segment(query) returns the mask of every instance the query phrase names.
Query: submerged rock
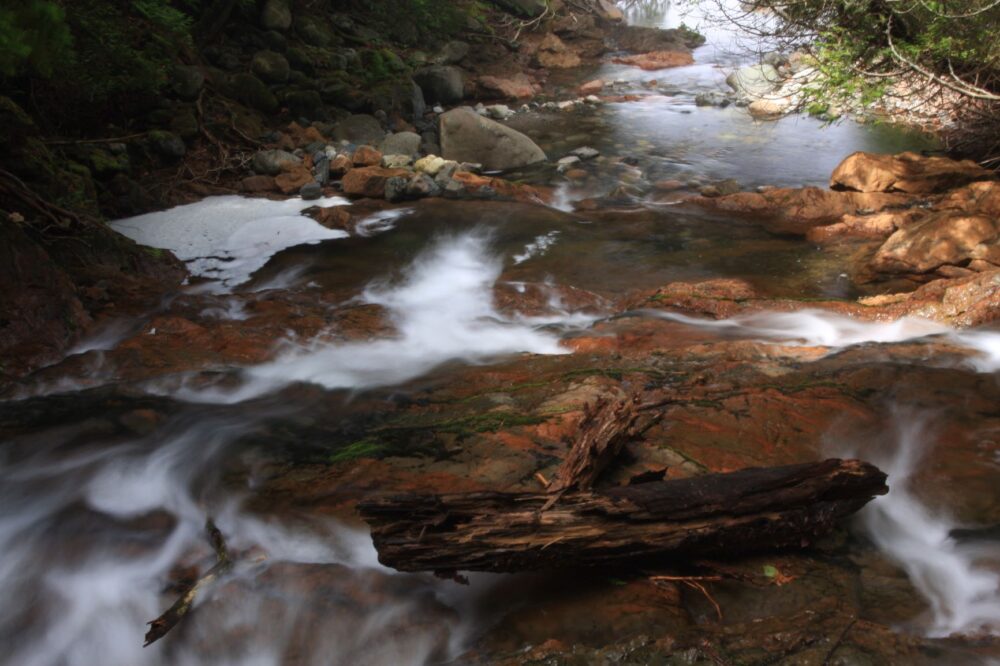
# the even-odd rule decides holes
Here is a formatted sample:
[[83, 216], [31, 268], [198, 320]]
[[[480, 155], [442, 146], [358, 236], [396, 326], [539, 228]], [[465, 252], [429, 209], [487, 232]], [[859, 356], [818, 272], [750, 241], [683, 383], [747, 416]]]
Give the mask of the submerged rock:
[[504, 170], [525, 166], [547, 160], [545, 153], [526, 135], [479, 115], [472, 108], [464, 107], [447, 112], [440, 117], [440, 133], [443, 156], [450, 160], [481, 163], [486, 169]]

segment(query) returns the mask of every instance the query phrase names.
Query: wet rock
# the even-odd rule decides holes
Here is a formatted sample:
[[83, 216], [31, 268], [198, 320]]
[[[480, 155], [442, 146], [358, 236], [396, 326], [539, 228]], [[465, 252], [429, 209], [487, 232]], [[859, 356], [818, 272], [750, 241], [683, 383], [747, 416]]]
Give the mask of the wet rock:
[[751, 99], [761, 97], [773, 91], [780, 82], [782, 78], [775, 68], [767, 64], [762, 64], [743, 67], [730, 74], [726, 79], [726, 83], [738, 94]]
[[471, 108], [463, 107], [448, 112], [440, 117], [440, 133], [443, 156], [448, 159], [482, 163], [485, 168], [501, 170], [515, 168], [543, 161], [547, 158], [545, 154], [530, 138], [521, 133], [478, 115]]
[[582, 61], [579, 55], [571, 49], [554, 33], [547, 33], [539, 45], [535, 56], [539, 66], [550, 69], [565, 69], [579, 66]]
[[422, 139], [420, 135], [413, 132], [399, 132], [390, 135], [381, 143], [379, 150], [386, 155], [404, 155], [411, 156], [419, 152]]
[[757, 119], [766, 120], [777, 119], [788, 113], [791, 108], [791, 101], [785, 97], [780, 99], [760, 99], [752, 101], [747, 108], [751, 116]]
[[493, 95], [512, 100], [530, 99], [536, 95], [539, 89], [523, 72], [508, 77], [492, 76], [481, 76], [478, 80], [478, 85], [486, 95]]
[[416, 171], [429, 174], [431, 176], [435, 176], [444, 168], [448, 161], [436, 155], [429, 155], [416, 161], [414, 167]]
[[849, 156], [836, 168], [831, 177], [830, 186], [835, 189], [843, 189], [864, 192], [902, 192], [914, 194], [925, 194], [938, 193], [976, 181], [993, 180], [994, 174], [970, 160], [959, 161], [941, 157], [925, 157], [913, 152], [908, 152], [895, 155], [884, 155], [862, 152], [856, 152]]
[[353, 154], [352, 159], [354, 166], [376, 166], [381, 164], [383, 154], [370, 145], [362, 145], [357, 148]]
[[280, 173], [287, 168], [300, 166], [303, 162], [300, 158], [284, 150], [264, 150], [255, 154], [252, 163], [252, 167], [255, 172], [259, 174], [274, 176]]
[[711, 106], [723, 108], [727, 107], [731, 102], [728, 96], [724, 93], [718, 91], [696, 94], [695, 101], [696, 106], [702, 107]]
[[245, 192], [256, 194], [270, 192], [277, 189], [274, 178], [267, 175], [256, 175], [244, 178], [241, 182], [241, 190]]
[[602, 91], [605, 85], [604, 81], [600, 79], [595, 79], [582, 84], [576, 91], [581, 95], [585, 95], [596, 94]]
[[919, 209], [896, 211], [891, 210], [865, 215], [846, 214], [836, 223], [811, 229], [805, 236], [810, 242], [825, 243], [835, 242], [848, 238], [888, 238], [895, 231], [927, 215], [926, 211]]
[[299, 166], [284, 172], [275, 177], [274, 182], [278, 189], [284, 194], [288, 195], [299, 192], [306, 185], [314, 182], [313, 176], [310, 170], [302, 166]]
[[396, 202], [405, 198], [408, 189], [409, 179], [401, 176], [389, 177], [385, 182], [385, 200], [392, 202]]
[[601, 153], [597, 150], [588, 146], [584, 146], [571, 150], [569, 154], [577, 157], [581, 160], [587, 161], [599, 157]]
[[413, 79], [421, 89], [425, 100], [430, 103], [443, 104], [451, 104], [462, 100], [465, 95], [464, 79], [462, 71], [457, 67], [450, 65], [436, 65], [421, 69], [414, 73]]
[[299, 192], [300, 195], [303, 200], [315, 200], [321, 198], [323, 194], [322, 186], [317, 182], [311, 182], [302, 186]]
[[261, 11], [260, 22], [262, 27], [268, 30], [286, 30], [292, 26], [292, 15], [288, 0], [266, 0]]
[[506, 120], [515, 115], [515, 112], [505, 105], [497, 104], [486, 107], [486, 112], [488, 116], [496, 120]]
[[1000, 226], [995, 218], [948, 211], [931, 215], [925, 219], [908, 225], [895, 232], [877, 252], [871, 263], [873, 269], [881, 273], [920, 274], [937, 270], [944, 266], [963, 266], [974, 260], [981, 260], [1000, 265]]
[[406, 194], [411, 197], [418, 198], [436, 196], [441, 193], [441, 188], [434, 178], [425, 173], [418, 173], [411, 178], [407, 184], [406, 189]]
[[326, 186], [330, 180], [330, 159], [324, 153], [320, 159], [314, 159], [313, 175], [316, 182], [322, 186]]
[[691, 54], [686, 51], [654, 51], [636, 55], [616, 58], [612, 62], [638, 67], [646, 71], [652, 71], [688, 65], [693, 64], [694, 60]]
[[620, 49], [633, 53], [645, 53], [657, 51], [681, 51], [699, 46], [705, 42], [704, 37], [688, 29], [670, 29], [666, 30], [641, 26], [621, 25], [610, 31], [610, 36]]
[[389, 154], [387, 155], [383, 155], [381, 165], [386, 168], [404, 168], [410, 166], [413, 162], [412, 157], [408, 155]]
[[385, 198], [386, 182], [391, 178], [398, 177], [405, 178], [409, 177], [410, 172], [404, 169], [387, 169], [375, 166], [351, 169], [343, 178], [342, 185], [344, 193], [351, 196], [357, 196], [373, 198]]
[[339, 141], [357, 144], [379, 145], [385, 137], [385, 132], [379, 122], [374, 116], [365, 114], [353, 114], [338, 122], [334, 132], [334, 138]]
[[353, 163], [350, 157], [342, 154], [337, 154], [330, 161], [330, 174], [337, 176], [342, 176], [349, 171], [353, 167]]
[[466, 193], [480, 198], [500, 198], [529, 203], [545, 203], [547, 198], [541, 191], [534, 187], [527, 185], [515, 183], [499, 178], [486, 177], [462, 171], [456, 171], [445, 190], [447, 192], [452, 183], [460, 184]]

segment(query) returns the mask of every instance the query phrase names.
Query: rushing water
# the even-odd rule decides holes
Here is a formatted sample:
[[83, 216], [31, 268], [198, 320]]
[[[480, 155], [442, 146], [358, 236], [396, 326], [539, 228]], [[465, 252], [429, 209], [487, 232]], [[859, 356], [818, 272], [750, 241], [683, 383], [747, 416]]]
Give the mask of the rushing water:
[[[344, 293], [342, 304], [379, 307], [392, 331], [349, 342], [327, 334], [307, 339], [284, 334], [272, 360], [133, 383], [27, 382], [21, 398], [0, 404], [0, 423], [11, 436], [0, 449], [0, 619], [1, 662], [13, 665], [260, 664], [427, 664], [457, 659], [482, 633], [531, 597], [532, 582], [517, 576], [474, 576], [467, 588], [426, 576], [400, 575], [379, 565], [367, 532], [336, 509], [284, 502], [277, 513], [258, 492], [274, 475], [260, 449], [317, 447], [351, 427], [367, 396], [420, 400], [419, 386], [448, 381], [456, 367], [519, 358], [568, 355], [565, 336], [584, 331], [609, 312], [601, 299], [584, 307], [565, 303], [561, 287], [588, 289], [607, 299], [675, 280], [722, 276], [745, 278], [768, 293], [791, 297], [851, 297], [855, 291], [841, 271], [843, 256], [721, 218], [674, 211], [653, 201], [616, 219], [570, 212], [572, 200], [604, 192], [621, 173], [606, 174], [582, 186], [564, 186], [557, 208], [438, 201], [379, 213], [361, 223], [355, 236], [329, 230], [298, 214], [307, 204], [226, 197], [117, 223], [115, 227], [145, 243], [175, 251], [197, 278], [186, 292], [216, 296], [210, 317], [245, 323], [252, 298], [266, 293]], [[643, 172], [651, 178], [736, 178], [747, 185], [821, 183], [841, 156], [858, 148], [888, 152], [922, 143], [910, 134], [847, 123], [825, 128], [813, 119], [794, 117], [761, 126], [739, 109], [696, 109], [693, 94], [720, 87], [727, 66], [743, 61], [730, 31], [712, 28], [695, 66], [650, 75], [607, 64], [597, 75], [626, 79], [625, 89], [646, 90], [654, 77], [662, 92], [637, 103], [612, 104], [589, 114], [523, 119], [551, 154], [587, 143], [609, 154], [640, 153]], [[887, 399], [887, 426], [864, 448], [830, 434], [829, 452], [870, 457], [890, 474], [891, 493], [863, 511], [860, 528], [882, 552], [902, 568], [929, 606], [926, 615], [899, 629], [946, 637], [954, 633], [995, 633], [1000, 620], [996, 548], [982, 540], [961, 541], [954, 530], [977, 528], [928, 502], [916, 483], [926, 453], [940, 442], [933, 413]], [[989, 330], [958, 332], [917, 318], [879, 324], [807, 309], [792, 313], [759, 313], [712, 321], [656, 311], [637, 314], [708, 335], [823, 348], [830, 359], [863, 345], [946, 344], [962, 353], [938, 362], [989, 380], [1000, 368], [1000, 333]], [[217, 525], [237, 563], [221, 585], [198, 602], [196, 612], [162, 642], [142, 648], [144, 627], [177, 597], [176, 581], [187, 581], [215, 563], [204, 529], [209, 518]], [[71, 352], [99, 369], [102, 355], [142, 328], [143, 321], [112, 321]], [[547, 294], [538, 308], [520, 311], [498, 305], [495, 290], [539, 287]], [[655, 25], [703, 24], [668, 3], [645, 3], [641, 20]], [[301, 443], [302, 432], [315, 433], [319, 443]]]

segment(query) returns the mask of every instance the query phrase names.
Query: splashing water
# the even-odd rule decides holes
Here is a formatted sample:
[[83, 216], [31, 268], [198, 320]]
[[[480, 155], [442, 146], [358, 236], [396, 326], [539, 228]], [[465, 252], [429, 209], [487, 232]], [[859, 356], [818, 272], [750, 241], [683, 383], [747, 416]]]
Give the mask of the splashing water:
[[1000, 574], [983, 567], [981, 561], [985, 553], [980, 548], [959, 543], [950, 535], [957, 525], [942, 512], [933, 510], [921, 501], [914, 491], [914, 476], [925, 452], [932, 443], [933, 431], [929, 417], [909, 410], [897, 410], [894, 414], [890, 451], [866, 457], [888, 474], [889, 493], [868, 505], [861, 513], [861, 523], [865, 532], [879, 548], [905, 570], [913, 584], [930, 604], [930, 617], [924, 631], [933, 638], [957, 634], [1000, 630]]

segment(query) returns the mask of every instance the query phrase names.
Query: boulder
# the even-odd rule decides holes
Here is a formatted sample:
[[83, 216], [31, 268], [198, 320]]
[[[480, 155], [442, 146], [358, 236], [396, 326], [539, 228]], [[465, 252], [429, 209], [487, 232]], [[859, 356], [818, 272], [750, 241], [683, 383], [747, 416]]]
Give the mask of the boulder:
[[758, 99], [751, 102], [748, 106], [748, 110], [751, 116], [757, 119], [766, 120], [779, 118], [786, 114], [791, 108], [791, 104], [788, 99], [782, 98], [780, 99]]
[[519, 100], [533, 98], [539, 89], [523, 72], [510, 77], [484, 76], [479, 78], [478, 85], [488, 95], [493, 95], [508, 99]]
[[993, 180], [994, 174], [970, 160], [958, 161], [943, 157], [926, 157], [910, 151], [896, 155], [887, 155], [863, 152], [855, 152], [840, 163], [831, 176], [830, 186], [835, 189], [852, 190], [863, 192], [903, 192], [913, 194], [929, 194], [938, 193], [976, 181]]
[[430, 60], [431, 64], [448, 65], [456, 64], [465, 58], [470, 52], [470, 45], [466, 42], [454, 40], [446, 43]]
[[379, 145], [385, 137], [385, 132], [377, 119], [373, 116], [365, 114], [354, 114], [345, 118], [338, 123], [334, 131], [334, 138], [339, 141], [345, 141], [356, 144], [362, 144]]
[[344, 193], [351, 196], [357, 196], [371, 198], [384, 198], [387, 181], [391, 178], [409, 178], [410, 172], [405, 169], [387, 169], [375, 166], [351, 169], [344, 177], [342, 183]]
[[260, 19], [260, 23], [262, 27], [268, 30], [286, 30], [292, 26], [292, 15], [288, 0], [266, 0], [262, 9]]
[[428, 174], [431, 176], [437, 175], [447, 164], [447, 160], [435, 155], [429, 155], [415, 162], [414, 167], [417, 172]]
[[992, 264], [1000, 264], [1000, 220], [982, 215], [972, 215], [958, 211], [945, 211], [928, 216], [923, 220], [907, 225], [893, 233], [877, 252], [871, 262], [871, 266], [876, 272], [900, 274], [922, 274], [934, 271], [946, 266], [964, 266], [974, 260], [986, 261]]
[[419, 152], [422, 139], [420, 135], [413, 132], [407, 132], [403, 131], [390, 135], [382, 141], [379, 148], [382, 153], [386, 155], [413, 155]]
[[281, 150], [264, 150], [255, 154], [252, 163], [253, 170], [258, 174], [273, 176], [278, 174], [287, 169], [297, 167], [302, 164], [302, 160], [291, 153]]
[[519, 132], [487, 118], [482, 117], [469, 107], [462, 107], [440, 115], [440, 132], [443, 157], [450, 160], [480, 163], [487, 169], [511, 169], [547, 160], [545, 154], [530, 138]]
[[638, 67], [647, 71], [651, 71], [689, 65], [694, 63], [693, 55], [686, 51], [679, 51], [661, 50], [630, 56], [615, 58], [614, 62]]
[[273, 113], [278, 110], [279, 102], [268, 86], [251, 73], [240, 73], [233, 76], [232, 85], [236, 99], [247, 106], [267, 114]]
[[261, 51], [254, 54], [251, 64], [251, 69], [255, 75], [265, 82], [274, 84], [286, 82], [289, 78], [290, 68], [289, 64], [286, 58], [280, 54], [273, 51]]
[[460, 101], [465, 95], [463, 74], [460, 69], [451, 65], [434, 65], [417, 71], [412, 78], [421, 89], [425, 100], [433, 104], [450, 104]]
[[352, 159], [354, 166], [373, 166], [380, 165], [383, 157], [382, 153], [371, 146], [367, 145], [362, 145], [355, 150]]
[[761, 97], [773, 91], [783, 78], [772, 65], [760, 64], [740, 68], [732, 73], [726, 78], [726, 82], [734, 91], [743, 96], [751, 99]]
[[310, 182], [302, 186], [299, 193], [303, 200], [316, 200], [322, 197], [323, 192], [322, 187], [318, 182]]
[[303, 166], [299, 166], [282, 173], [275, 177], [275, 184], [282, 193], [287, 195], [299, 192], [306, 185], [315, 181], [314, 180], [311, 170]]

